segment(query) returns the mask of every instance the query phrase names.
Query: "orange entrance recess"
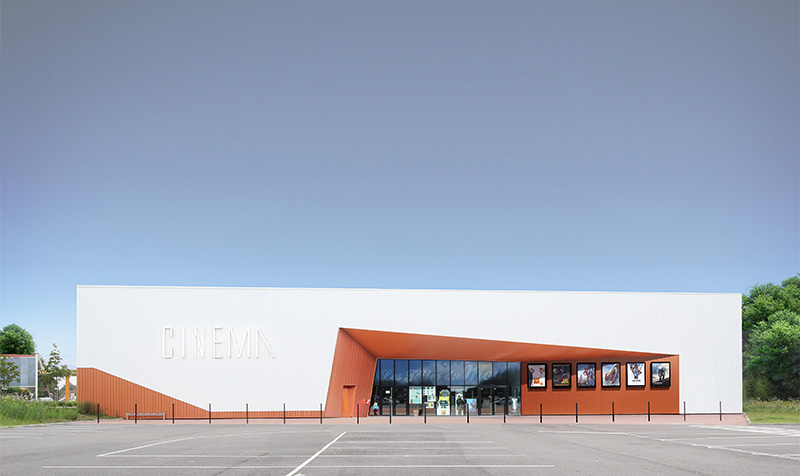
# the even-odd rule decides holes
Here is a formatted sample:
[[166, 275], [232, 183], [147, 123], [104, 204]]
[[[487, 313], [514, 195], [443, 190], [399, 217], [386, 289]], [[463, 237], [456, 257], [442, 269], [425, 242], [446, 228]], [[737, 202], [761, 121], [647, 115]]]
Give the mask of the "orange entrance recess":
[[[366, 415], [369, 402], [377, 359], [465, 360], [478, 361], [521, 361], [522, 415], [538, 415], [540, 410], [547, 415], [574, 414], [576, 403], [580, 414], [611, 414], [612, 410], [618, 414], [647, 414], [649, 405], [652, 414], [679, 414], [679, 359], [677, 355], [526, 343], [487, 340], [354, 329], [340, 329], [333, 363], [325, 416], [339, 416], [349, 414], [343, 411], [338, 415], [333, 414], [330, 410], [351, 405], [342, 401], [342, 388], [349, 385], [356, 386], [356, 398], [362, 415]], [[595, 388], [578, 388], [576, 384], [577, 363], [595, 363], [598, 377], [602, 363], [619, 362], [622, 370], [627, 362], [645, 362], [645, 375], [649, 378], [650, 362], [670, 362], [671, 385], [667, 387], [650, 387], [649, 380], [644, 387], [626, 387], [624, 370], [621, 376], [621, 385], [617, 387], [602, 387], [599, 378]], [[549, 374], [553, 363], [569, 363], [572, 371], [570, 388], [553, 388], [548, 375], [548, 385], [543, 388], [527, 388], [527, 363], [546, 363]]]
[[[324, 417], [364, 416], [368, 414], [377, 359], [405, 359], [521, 362], [522, 415], [538, 415], [540, 410], [547, 415], [574, 414], [576, 403], [580, 414], [611, 414], [613, 403], [616, 414], [646, 414], [649, 402], [652, 414], [679, 414], [679, 357], [675, 355], [464, 338], [341, 328], [338, 333], [324, 413]], [[135, 402], [140, 413], [164, 412], [169, 419], [174, 412], [176, 418], [209, 418], [208, 409], [200, 408], [94, 368], [78, 368], [78, 401], [100, 402], [102, 413], [120, 417], [133, 410]], [[650, 387], [649, 380], [645, 387], [626, 387], [623, 371], [620, 387], [601, 387], [599, 380], [596, 388], [576, 388], [576, 363], [595, 363], [599, 373], [600, 365], [605, 362], [619, 362], [623, 369], [626, 362], [646, 362], [646, 377], [650, 377], [649, 362], [669, 362], [671, 366], [671, 387]], [[526, 363], [546, 363], [549, 372], [553, 363], [570, 363], [572, 371], [572, 387], [563, 389], [553, 388], [549, 379], [546, 388], [528, 388]], [[287, 411], [287, 417], [319, 418], [319, 410]], [[250, 418], [281, 418], [284, 412], [280, 411], [251, 411]], [[211, 413], [213, 418], [245, 418], [245, 411]]]

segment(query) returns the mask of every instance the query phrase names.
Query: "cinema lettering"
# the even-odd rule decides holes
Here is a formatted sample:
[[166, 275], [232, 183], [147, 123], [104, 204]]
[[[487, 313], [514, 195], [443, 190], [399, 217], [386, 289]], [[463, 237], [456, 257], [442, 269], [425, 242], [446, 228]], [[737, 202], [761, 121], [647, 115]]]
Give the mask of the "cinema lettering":
[[161, 339], [162, 359], [182, 358], [203, 359], [207, 358], [224, 359], [259, 358], [267, 352], [273, 360], [276, 356], [261, 329], [257, 327], [248, 327], [238, 328], [222, 326], [206, 327], [164, 326], [161, 331]]

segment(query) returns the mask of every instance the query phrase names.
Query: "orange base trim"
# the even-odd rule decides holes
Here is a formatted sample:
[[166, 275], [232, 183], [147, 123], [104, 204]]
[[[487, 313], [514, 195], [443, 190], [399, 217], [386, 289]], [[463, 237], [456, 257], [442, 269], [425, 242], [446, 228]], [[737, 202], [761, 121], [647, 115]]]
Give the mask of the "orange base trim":
[[[172, 418], [174, 405], [174, 419], [206, 419], [210, 416], [208, 410], [195, 406], [94, 368], [78, 368], [78, 394], [77, 398], [79, 402], [88, 401], [95, 405], [99, 403], [101, 412], [106, 415], [124, 418], [127, 412], [133, 414], [135, 410], [139, 413], [164, 413], [167, 420]], [[211, 411], [211, 419], [245, 419], [249, 414], [245, 411]], [[283, 418], [283, 411], [250, 411], [249, 418]], [[289, 418], [319, 418], [320, 411], [287, 411], [285, 415]]]

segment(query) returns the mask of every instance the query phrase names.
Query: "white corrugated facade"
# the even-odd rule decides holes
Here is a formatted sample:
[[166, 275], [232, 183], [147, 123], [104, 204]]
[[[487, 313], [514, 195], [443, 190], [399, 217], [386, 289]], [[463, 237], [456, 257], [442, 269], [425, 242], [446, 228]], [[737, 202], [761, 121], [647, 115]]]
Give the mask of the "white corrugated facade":
[[[248, 401], [251, 409], [279, 410], [285, 402], [290, 409], [312, 410], [325, 401], [338, 329], [349, 328], [680, 355], [680, 401], [686, 401], [690, 413], [714, 413], [724, 401], [726, 412], [741, 412], [741, 299], [740, 294], [584, 292], [247, 288], [100, 286], [78, 286], [78, 367], [94, 368], [202, 408], [212, 403], [216, 411], [237, 411]], [[246, 331], [251, 345], [249, 359], [243, 346]]]

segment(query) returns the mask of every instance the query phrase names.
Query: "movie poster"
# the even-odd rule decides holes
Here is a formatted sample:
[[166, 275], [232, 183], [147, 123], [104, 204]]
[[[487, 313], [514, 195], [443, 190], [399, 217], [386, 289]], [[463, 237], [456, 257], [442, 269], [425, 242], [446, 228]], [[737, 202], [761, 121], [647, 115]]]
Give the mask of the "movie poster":
[[477, 399], [475, 398], [467, 398], [467, 404], [468, 410], [470, 414], [475, 415], [477, 414]]
[[571, 364], [567, 363], [568, 364], [552, 364], [552, 386], [555, 388], [571, 388]]
[[628, 387], [644, 387], [646, 382], [645, 379], [645, 362], [628, 362], [626, 365], [626, 383]]
[[409, 404], [422, 404], [422, 387], [418, 386], [410, 386], [409, 389]]
[[617, 362], [614, 363], [602, 363], [601, 366], [601, 383], [603, 387], [620, 387], [620, 364]]
[[436, 401], [436, 386], [424, 386], [423, 389], [423, 395], [424, 399], [425, 407], [429, 409], [434, 409]]
[[447, 389], [442, 389], [439, 394], [438, 402], [437, 415], [443, 415], [445, 416], [450, 415], [450, 391]]
[[596, 385], [595, 372], [596, 374], [596, 367], [594, 363], [578, 363], [577, 366], [576, 378], [578, 387], [586, 388], [587, 387], [595, 387]]
[[651, 362], [651, 387], [670, 387], [670, 362]]
[[546, 364], [528, 364], [528, 388], [541, 388], [546, 387]]

